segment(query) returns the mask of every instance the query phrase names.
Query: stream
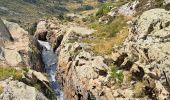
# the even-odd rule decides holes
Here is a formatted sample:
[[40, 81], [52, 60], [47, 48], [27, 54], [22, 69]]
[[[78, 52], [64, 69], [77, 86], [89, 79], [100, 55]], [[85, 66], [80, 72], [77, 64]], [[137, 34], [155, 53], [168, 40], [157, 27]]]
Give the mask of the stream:
[[53, 52], [53, 48], [51, 47], [49, 43], [44, 41], [38, 40], [38, 42], [42, 48], [41, 54], [44, 65], [45, 63], [45, 68], [46, 72], [48, 75], [48, 79], [50, 83], [50, 85], [54, 92], [57, 98], [57, 100], [63, 100], [63, 93], [59, 84], [55, 77], [56, 76], [57, 64], [58, 59], [57, 61], [57, 56], [55, 52]]

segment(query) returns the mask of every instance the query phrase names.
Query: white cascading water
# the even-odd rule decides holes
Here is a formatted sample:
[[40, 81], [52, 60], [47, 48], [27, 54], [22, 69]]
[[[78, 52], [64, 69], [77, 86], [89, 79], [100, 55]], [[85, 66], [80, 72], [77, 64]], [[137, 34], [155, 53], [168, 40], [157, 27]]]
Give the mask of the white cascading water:
[[47, 74], [48, 74], [48, 77], [51, 87], [55, 93], [56, 97], [57, 95], [57, 100], [63, 100], [63, 93], [60, 86], [58, 82], [55, 78], [57, 67], [57, 57], [55, 53], [54, 51], [53, 53], [53, 50], [49, 43], [44, 41], [38, 40], [38, 42], [41, 46], [43, 48], [41, 53], [42, 59], [45, 65], [45, 69]]

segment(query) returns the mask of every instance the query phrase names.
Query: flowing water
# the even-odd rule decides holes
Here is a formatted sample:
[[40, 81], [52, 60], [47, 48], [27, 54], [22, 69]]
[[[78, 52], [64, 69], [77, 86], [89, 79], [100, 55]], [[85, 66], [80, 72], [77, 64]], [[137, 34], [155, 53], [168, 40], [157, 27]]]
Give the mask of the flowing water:
[[44, 41], [38, 40], [38, 42], [41, 46], [43, 48], [42, 50], [42, 54], [41, 52], [42, 59], [45, 65], [45, 69], [47, 74], [48, 74], [48, 77], [51, 87], [55, 93], [56, 97], [57, 95], [57, 100], [63, 100], [63, 93], [59, 84], [55, 77], [57, 68], [57, 57], [55, 53], [54, 51], [53, 53], [53, 48], [51, 47], [49, 43]]

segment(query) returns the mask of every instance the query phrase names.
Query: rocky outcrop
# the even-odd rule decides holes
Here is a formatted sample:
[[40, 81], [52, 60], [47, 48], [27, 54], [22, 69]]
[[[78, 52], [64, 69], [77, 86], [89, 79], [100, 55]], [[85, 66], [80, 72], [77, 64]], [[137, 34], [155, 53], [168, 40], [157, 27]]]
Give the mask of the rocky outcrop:
[[137, 13], [136, 8], [140, 2], [141, 1], [135, 0], [134, 2], [130, 2], [122, 6], [118, 9], [118, 13], [126, 16], [132, 16], [136, 14]]
[[[100, 89], [103, 89], [100, 87], [101, 83], [100, 81], [104, 82], [104, 77], [106, 77], [107, 73], [106, 71], [108, 67], [104, 62], [104, 58], [100, 56], [94, 57], [93, 55], [86, 51], [85, 50], [86, 45], [79, 43], [75, 42], [71, 43], [70, 41], [73, 41], [70, 39], [75, 39], [74, 35], [77, 33], [72, 32], [67, 34], [66, 34], [64, 38], [61, 46], [61, 50], [59, 56], [59, 62], [58, 60], [59, 66], [59, 72], [61, 76], [64, 92], [65, 96], [64, 95], [65, 99], [75, 100], [73, 99], [88, 99], [88, 98], [92, 99], [97, 97], [99, 99], [98, 97], [100, 93], [99, 92]], [[99, 80], [98, 78], [100, 77], [101, 79]]]
[[[143, 87], [153, 89], [153, 94], [151, 95], [159, 100], [168, 99], [169, 97], [168, 87], [169, 87], [170, 79], [169, 72], [170, 68], [169, 63], [169, 50], [168, 46], [170, 42], [169, 41], [169, 37], [170, 29], [169, 31], [170, 25], [169, 27], [170, 17], [170, 12], [167, 11], [163, 9], [154, 9], [145, 12], [140, 16], [138, 20], [135, 21], [130, 24], [131, 28], [130, 29], [130, 33], [128, 37], [125, 41], [122, 47], [121, 47], [114, 49], [113, 57], [115, 61], [115, 64], [121, 69], [128, 70], [132, 72], [133, 77], [135, 77], [135, 81], [143, 80], [145, 79], [149, 82]], [[119, 56], [114, 56], [117, 55]], [[153, 84], [155, 85], [150, 85]]]
[[147, 10], [159, 7], [163, 7], [163, 5], [164, 1], [162, 0], [135, 0], [132, 2], [130, 2], [124, 5], [119, 8], [118, 9], [118, 13], [126, 16], [136, 16], [134, 15], [139, 14]]
[[[123, 44], [122, 46], [114, 48], [113, 56], [111, 60], [107, 58], [100, 56], [95, 56], [89, 49], [89, 45], [82, 43], [77, 42], [84, 36], [70, 29], [64, 37], [60, 47], [59, 58], [58, 65], [59, 63], [59, 68], [58, 72], [60, 82], [62, 83], [64, 92], [66, 99], [74, 100], [75, 99], [79, 99], [86, 100], [84, 99], [95, 100], [101, 100], [105, 99], [110, 100], [128, 99], [137, 99], [141, 98], [146, 99], [157, 99], [159, 100], [168, 99], [170, 94], [168, 89], [169, 85], [169, 69], [169, 56], [168, 52], [170, 51], [168, 47], [169, 43], [169, 31], [170, 13], [163, 9], [153, 9], [143, 13], [139, 18], [129, 23], [130, 28], [129, 29], [130, 34]], [[111, 71], [110, 70], [112, 62], [120, 70], [122, 70], [124, 75], [123, 82], [119, 88], [116, 88], [115, 83], [109, 79]], [[132, 76], [129, 82], [127, 84], [127, 79], [128, 75]], [[142, 92], [143, 96], [138, 94], [139, 91]], [[138, 86], [139, 82], [143, 85]], [[119, 72], [112, 72], [117, 74]], [[140, 90], [138, 88], [141, 87]]]
[[4, 29], [2, 26], [1, 29], [1, 30], [5, 30], [1, 33], [3, 34], [10, 35], [13, 41], [7, 41], [2, 42], [1, 51], [2, 55], [1, 60], [4, 64], [5, 61], [7, 65], [11, 66], [15, 66], [20, 65], [18, 66], [23, 66], [27, 65], [28, 67], [28, 49], [29, 39], [28, 32], [27, 32], [18, 25], [18, 24], [6, 21], [7, 20], [3, 20], [2, 25], [4, 25]]
[[112, 8], [110, 12], [106, 15], [102, 16], [99, 20], [99, 22], [103, 22], [106, 23], [110, 22], [110, 20], [114, 18], [114, 17], [118, 15], [122, 15], [127, 17], [131, 17], [129, 18], [139, 15], [145, 11], [156, 8], [164, 8], [169, 9], [169, 7], [168, 0], [132, 0], [134, 1], [130, 1], [120, 6]]
[[[33, 51], [37, 51], [33, 53], [37, 53], [38, 49], [39, 48], [36, 47], [32, 44], [30, 45], [30, 40], [28, 39], [31, 39], [28, 33], [17, 24], [12, 22], [9, 22], [5, 20], [3, 20], [4, 27], [6, 27], [6, 30], [10, 32], [9, 33], [13, 39], [13, 41], [8, 40], [8, 41], [4, 39], [2, 43], [3, 45], [0, 46], [0, 67], [5, 67], [9, 68], [9, 66], [12, 67], [16, 67], [16, 69], [18, 69], [22, 70], [23, 67], [25, 70], [22, 78], [18, 80], [11, 79], [1, 80], [0, 81], [0, 86], [3, 87], [3, 90], [1, 90], [2, 94], [0, 95], [0, 99], [3, 100], [21, 100], [19, 99], [26, 100], [41, 100], [56, 99], [52, 90], [50, 87], [50, 84], [47, 78], [40, 72], [35, 71], [35, 70], [28, 70], [30, 67], [33, 69], [35, 68], [31, 66], [34, 64], [35, 61], [36, 65], [40, 64], [38, 62], [40, 57], [38, 58], [38, 56], [36, 55], [32, 55], [35, 57], [36, 56], [38, 59], [34, 59], [33, 63], [31, 53]], [[43, 64], [41, 63], [42, 64], [37, 70], [39, 70], [43, 69]], [[4, 30], [3, 33], [3, 34], [7, 34]], [[33, 40], [31, 42], [35, 44], [36, 44], [36, 42], [32, 42]], [[3, 31], [3, 27], [0, 27], [2, 29]], [[3, 73], [0, 74], [2, 75], [1, 78], [3, 75]], [[32, 46], [34, 46], [35, 48], [31, 47]], [[29, 71], [27, 73], [26, 69], [27, 70]], [[37, 87], [38, 89], [38, 90], [36, 89]], [[48, 99], [46, 98], [47, 96], [48, 98]], [[37, 50], [34, 49], [36, 49], [37, 48]]]
[[48, 100], [42, 93], [38, 92], [38, 90], [34, 87], [29, 86], [23, 83], [24, 82], [14, 81], [9, 78], [10, 79], [3, 80], [5, 81], [0, 81], [0, 84], [2, 88], [3, 86], [3, 91], [1, 95], [0, 93], [0, 99], [3, 100], [22, 100], [20, 99], [25, 100]]

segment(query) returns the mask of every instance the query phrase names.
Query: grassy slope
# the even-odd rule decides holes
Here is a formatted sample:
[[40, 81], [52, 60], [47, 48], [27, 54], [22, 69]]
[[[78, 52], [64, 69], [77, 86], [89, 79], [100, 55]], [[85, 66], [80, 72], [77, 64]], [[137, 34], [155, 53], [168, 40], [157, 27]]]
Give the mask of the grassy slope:
[[45, 2], [42, 2], [32, 3], [26, 2], [22, 0], [0, 0], [0, 7], [4, 7], [8, 9], [9, 10], [4, 10], [0, 9], [0, 15], [2, 18], [18, 22], [25, 28], [26, 27], [31, 23], [32, 23], [41, 18], [53, 16], [57, 16], [61, 13], [63, 13], [67, 10], [64, 3], [59, 4], [59, 2], [58, 1], [54, 2], [49, 2], [44, 0], [40, 0]]
[[1, 17], [5, 18], [6, 19], [12, 19], [17, 21], [21, 21], [21, 23], [27, 23], [35, 21], [35, 19], [37, 19], [43, 16], [44, 10], [44, 9], [36, 5], [25, 2], [21, 0], [0, 0], [0, 5], [1, 7], [5, 7], [9, 9], [10, 10], [6, 11], [5, 10], [6, 14], [0, 13]]
[[[32, 23], [41, 18], [54, 16], [58, 16], [60, 14], [73, 10], [77, 9], [76, 7], [79, 7], [80, 3], [77, 3], [78, 0], [44, 0], [31, 0], [33, 1], [37, 1], [36, 3], [32, 3], [26, 2], [24, 1], [30, 1], [28, 0], [0, 0], [0, 7], [4, 7], [8, 9], [9, 10], [4, 10], [0, 8], [0, 16], [5, 19], [9, 19], [13, 21], [20, 22], [20, 23], [24, 28], [28, 26], [29, 23]], [[86, 1], [81, 4], [87, 4], [87, 1], [89, 0], [84, 0]], [[72, 9], [72, 6], [76, 6], [74, 7]]]

